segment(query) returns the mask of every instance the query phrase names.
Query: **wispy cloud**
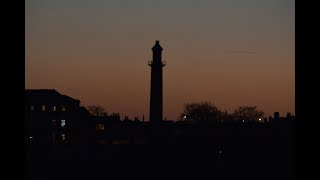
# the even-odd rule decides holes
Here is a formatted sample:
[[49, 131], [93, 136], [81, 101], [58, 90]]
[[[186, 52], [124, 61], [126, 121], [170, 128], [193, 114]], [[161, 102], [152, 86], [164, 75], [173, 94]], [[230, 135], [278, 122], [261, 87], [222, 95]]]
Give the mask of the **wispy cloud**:
[[251, 54], [258, 53], [254, 51], [240, 50], [231, 50], [230, 51], [226, 51], [227, 53], [231, 53], [240, 54], [238, 53], [243, 54]]

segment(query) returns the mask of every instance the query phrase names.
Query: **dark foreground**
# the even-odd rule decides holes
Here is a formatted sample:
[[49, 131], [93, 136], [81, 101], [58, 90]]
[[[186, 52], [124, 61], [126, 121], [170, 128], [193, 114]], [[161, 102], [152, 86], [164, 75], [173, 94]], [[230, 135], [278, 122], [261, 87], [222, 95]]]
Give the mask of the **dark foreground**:
[[123, 179], [121, 178], [139, 179], [143, 178], [150, 179], [182, 179], [186, 178], [197, 179], [254, 179], [258, 180], [271, 179], [279, 179], [284, 180], [295, 179], [295, 150], [293, 136], [274, 135], [272, 136], [248, 136], [190, 137], [178, 138], [169, 142], [158, 142], [153, 144], [143, 145], [91, 145], [81, 153], [69, 152], [54, 152], [41, 149], [41, 147], [34, 148], [25, 164], [25, 175], [26, 179], [38, 180], [51, 179], [63, 180], [64, 179], [94, 179]]

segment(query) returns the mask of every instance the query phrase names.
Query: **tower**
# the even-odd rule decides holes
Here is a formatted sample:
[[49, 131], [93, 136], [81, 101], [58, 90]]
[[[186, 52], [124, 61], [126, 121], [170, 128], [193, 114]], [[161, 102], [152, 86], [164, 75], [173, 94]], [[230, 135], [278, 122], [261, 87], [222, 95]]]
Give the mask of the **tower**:
[[153, 60], [148, 62], [148, 65], [151, 66], [151, 79], [150, 100], [150, 118], [150, 122], [156, 124], [160, 123], [163, 119], [163, 88], [162, 83], [163, 85], [162, 73], [162, 69], [164, 65], [165, 67], [165, 62], [162, 61], [162, 50], [163, 50], [159, 43], [159, 41], [156, 41], [156, 43], [153, 47], [152, 49], [153, 53]]

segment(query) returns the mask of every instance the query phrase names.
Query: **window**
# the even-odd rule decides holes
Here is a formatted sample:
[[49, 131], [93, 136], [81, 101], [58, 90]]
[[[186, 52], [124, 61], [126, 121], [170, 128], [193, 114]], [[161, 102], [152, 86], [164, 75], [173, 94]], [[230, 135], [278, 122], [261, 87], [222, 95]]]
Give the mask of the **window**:
[[61, 127], [65, 127], [65, 122], [66, 124], [65, 120], [61, 120]]
[[32, 105], [31, 104], [30, 110], [33, 111], [35, 110], [35, 107]]
[[96, 126], [96, 131], [104, 131], [105, 129], [105, 127], [103, 123], [98, 123]]
[[55, 144], [57, 143], [57, 136], [55, 132], [53, 132], [51, 138], [52, 136], [52, 143]]
[[52, 120], [52, 126], [55, 127], [57, 126], [57, 124], [56, 120]]
[[53, 106], [52, 109], [54, 111], [56, 111], [56, 106]]
[[45, 111], [46, 110], [46, 106], [44, 105], [42, 105], [42, 111]]
[[65, 111], [66, 109], [64, 105], [62, 107], [62, 111]]
[[97, 140], [97, 143], [100, 144], [108, 144], [108, 141], [104, 139], [100, 140]]
[[64, 141], [65, 141], [66, 137], [65, 133], [62, 133], [61, 136], [61, 140]]

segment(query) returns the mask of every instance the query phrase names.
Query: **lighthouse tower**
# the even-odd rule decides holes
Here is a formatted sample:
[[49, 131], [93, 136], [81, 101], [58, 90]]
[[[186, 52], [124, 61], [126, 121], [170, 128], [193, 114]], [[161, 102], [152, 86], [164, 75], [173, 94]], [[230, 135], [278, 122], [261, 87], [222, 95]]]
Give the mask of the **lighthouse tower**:
[[156, 41], [156, 42], [152, 49], [153, 53], [153, 60], [148, 62], [148, 65], [151, 66], [151, 83], [150, 104], [150, 122], [154, 124], [157, 124], [162, 122], [163, 118], [163, 80], [162, 76], [163, 72], [162, 70], [166, 63], [162, 61], [162, 52], [163, 48], [160, 46], [159, 41]]

